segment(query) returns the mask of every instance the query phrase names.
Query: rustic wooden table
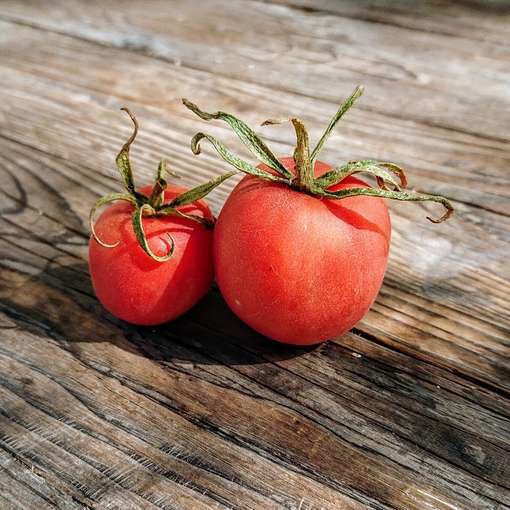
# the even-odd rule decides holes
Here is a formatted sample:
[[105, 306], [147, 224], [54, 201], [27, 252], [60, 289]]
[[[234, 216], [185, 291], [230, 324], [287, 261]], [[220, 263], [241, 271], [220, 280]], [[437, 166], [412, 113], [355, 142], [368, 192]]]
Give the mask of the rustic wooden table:
[[[0, 168], [1, 175], [0, 336], [0, 509], [338, 509], [510, 509], [510, 322], [509, 318], [510, 164], [510, 4], [503, 2], [407, 2], [311, 0], [237, 1], [2, 1], [0, 7]], [[338, 128], [322, 158], [333, 163], [369, 157], [395, 161], [408, 169], [413, 186], [449, 196], [456, 208], [455, 218], [438, 226], [424, 220], [434, 206], [390, 203], [394, 228], [390, 261], [383, 288], [372, 310], [351, 333], [306, 351], [281, 346], [260, 337], [234, 317], [215, 289], [183, 319], [157, 328], [132, 327], [106, 314], [94, 297], [87, 269], [88, 210], [100, 194], [120, 188], [112, 159], [132, 128], [118, 107], [128, 105], [140, 119], [141, 132], [132, 152], [140, 182], [147, 183], [160, 157], [167, 157], [189, 186], [227, 169], [209, 148], [198, 158], [189, 151], [189, 138], [205, 125], [179, 103], [183, 94], [210, 110], [230, 110], [254, 125], [270, 116], [301, 115], [316, 137], [338, 105], [361, 82], [367, 93]], [[290, 127], [263, 128], [279, 154], [289, 153], [293, 137]], [[217, 122], [206, 126], [233, 147], [240, 145], [225, 126]], [[209, 197], [217, 212], [234, 182], [229, 182]]]

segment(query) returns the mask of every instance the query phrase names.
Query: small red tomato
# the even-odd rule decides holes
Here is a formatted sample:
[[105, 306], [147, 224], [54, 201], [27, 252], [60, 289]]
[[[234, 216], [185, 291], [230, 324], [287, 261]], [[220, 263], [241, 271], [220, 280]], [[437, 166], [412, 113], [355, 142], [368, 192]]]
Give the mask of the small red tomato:
[[[174, 319], [192, 307], [210, 288], [213, 278], [212, 247], [213, 234], [210, 228], [215, 222], [211, 212], [202, 198], [218, 185], [236, 172], [231, 172], [190, 190], [166, 184], [166, 161], [159, 163], [154, 185], [135, 190], [129, 155], [129, 149], [138, 132], [138, 124], [135, 117], [124, 107], [134, 124], [134, 131], [117, 156], [116, 163], [126, 189], [125, 193], [112, 193], [98, 200], [90, 212], [90, 223], [92, 235], [89, 244], [89, 267], [94, 289], [99, 300], [113, 315], [131, 323], [142, 325], [155, 325]], [[94, 213], [97, 207], [116, 202], [108, 207], [94, 224]]]
[[[107, 208], [95, 223], [95, 233], [104, 243], [113, 244], [120, 241], [115, 247], [103, 247], [92, 237], [89, 244], [89, 268], [96, 295], [105, 308], [117, 317], [134, 324], [147, 325], [159, 324], [175, 318], [188, 310], [202, 298], [209, 289], [213, 281], [212, 247], [213, 231], [195, 220], [173, 216], [147, 217], [142, 220], [146, 237], [152, 252], [161, 257], [166, 255], [171, 248], [168, 233], [174, 241], [173, 253], [169, 260], [162, 262], [152, 259], [141, 247], [134, 232], [132, 224], [133, 206], [127, 202], [118, 202]], [[181, 208], [181, 212], [212, 220], [212, 215], [207, 205], [202, 200]], [[163, 204], [168, 204], [185, 189], [170, 185], [165, 189]], [[152, 186], [138, 190], [146, 196], [150, 196]]]
[[[279, 160], [256, 134], [243, 122], [224, 112], [206, 113], [189, 101], [183, 100], [186, 106], [204, 120], [221, 119], [230, 125], [242, 141], [264, 164], [255, 167], [243, 161], [212, 136], [198, 132], [191, 141], [194, 154], [200, 153], [200, 141], [205, 138], [210, 141], [223, 159], [247, 174], [229, 196], [219, 216], [214, 233], [214, 263], [218, 285], [227, 303], [240, 318], [257, 331], [277, 341], [301, 345], [318, 343], [343, 334], [360, 320], [374, 302], [382, 282], [388, 258], [391, 227], [388, 211], [383, 198], [417, 201], [433, 201], [442, 203], [448, 211], [437, 222], [445, 220], [451, 213], [452, 207], [446, 198], [418, 193], [404, 189], [407, 183], [403, 170], [391, 163], [368, 160], [353, 162], [334, 168], [317, 160], [317, 156], [336, 123], [363, 92], [360, 86], [339, 109], [314, 149], [310, 151], [307, 130], [298, 118], [291, 118], [296, 134], [297, 142], [293, 157]], [[379, 188], [373, 188], [352, 175], [360, 172], [371, 174], [375, 179]], [[277, 121], [267, 121], [263, 124], [273, 124]]]
[[[234, 313], [255, 330], [270, 338], [293, 344], [310, 344], [320, 342], [343, 334], [362, 318], [374, 301], [382, 282], [388, 258], [391, 225], [387, 208], [382, 199], [364, 196], [353, 196], [340, 201], [320, 199], [292, 189], [285, 185], [245, 176], [228, 198], [216, 223], [214, 237], [214, 262], [217, 282], [223, 296]], [[331, 189], [336, 190], [355, 187], [369, 187], [357, 178], [349, 177]], [[318, 177], [330, 169], [328, 165], [317, 161], [315, 168]], [[288, 158], [281, 160], [289, 170], [293, 171], [294, 159]]]

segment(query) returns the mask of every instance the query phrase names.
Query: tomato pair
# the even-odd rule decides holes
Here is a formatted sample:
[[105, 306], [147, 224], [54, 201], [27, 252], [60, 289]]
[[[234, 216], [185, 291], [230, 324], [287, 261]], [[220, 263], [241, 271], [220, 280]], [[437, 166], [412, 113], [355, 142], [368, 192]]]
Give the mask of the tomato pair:
[[[136, 119], [129, 113], [136, 128], [115, 159], [127, 192], [108, 195], [97, 202], [90, 215], [92, 235], [89, 247], [89, 265], [94, 288], [100, 301], [115, 316], [136, 324], [157, 324], [174, 319], [192, 307], [210, 288], [214, 275], [228, 306], [246, 323], [269, 338], [291, 344], [313, 344], [343, 334], [362, 318], [375, 299], [381, 285], [388, 258], [391, 227], [388, 211], [383, 199], [441, 202], [447, 211], [437, 222], [448, 219], [453, 209], [444, 197], [416, 193], [406, 189], [406, 179], [402, 170], [394, 164], [369, 160], [350, 162], [336, 169], [316, 159], [333, 128], [363, 91], [359, 86], [335, 115], [315, 148], [310, 152], [307, 132], [299, 118], [290, 119], [296, 132], [297, 144], [292, 157], [278, 159], [258, 136], [242, 121], [225, 112], [207, 113], [185, 99], [183, 104], [204, 120], [220, 119], [228, 123], [243, 142], [262, 163], [255, 167], [243, 161], [212, 136], [200, 132], [193, 137], [191, 145], [194, 153], [199, 155], [201, 139], [207, 139], [225, 161], [237, 169], [189, 191], [167, 184], [165, 161], [159, 164], [154, 186], [135, 190], [128, 152], [138, 130]], [[238, 171], [246, 174], [227, 199], [216, 222], [202, 197]], [[372, 187], [352, 175], [363, 171], [375, 178], [378, 187]], [[105, 210], [94, 225], [95, 208], [113, 201], [118, 202]]]

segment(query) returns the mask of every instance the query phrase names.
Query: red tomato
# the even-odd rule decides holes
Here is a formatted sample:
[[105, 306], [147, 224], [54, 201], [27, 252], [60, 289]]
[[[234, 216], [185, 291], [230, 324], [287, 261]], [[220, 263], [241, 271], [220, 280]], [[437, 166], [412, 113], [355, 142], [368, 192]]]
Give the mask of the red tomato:
[[[133, 206], [129, 202], [122, 201], [108, 207], [100, 216], [95, 225], [96, 233], [102, 241], [111, 244], [121, 240], [115, 248], [102, 247], [93, 237], [89, 243], [89, 267], [95, 292], [103, 306], [117, 317], [134, 324], [153, 325], [169, 321], [189, 310], [209, 289], [213, 279], [212, 248], [213, 232], [199, 222], [174, 216], [144, 217], [143, 225], [150, 247], [157, 256], [166, 256], [171, 245], [165, 234], [170, 234], [175, 242], [174, 254], [167, 262], [159, 262], [151, 258], [144, 251], [137, 240], [132, 225]], [[204, 200], [179, 208], [182, 212], [212, 219], [212, 215]], [[185, 189], [169, 184], [165, 192], [165, 203], [169, 202]], [[138, 190], [149, 197], [152, 186]]]
[[[361, 319], [375, 300], [383, 279], [388, 257], [391, 227], [388, 211], [382, 198], [367, 196], [354, 196], [339, 200], [320, 198], [294, 190], [284, 184], [276, 183], [246, 175], [229, 196], [217, 221], [214, 234], [214, 261], [217, 281], [223, 296], [236, 315], [261, 334], [281, 342], [301, 345], [318, 343], [343, 334]], [[365, 182], [351, 176], [329, 189], [334, 191], [351, 187], [369, 187]], [[314, 174], [320, 176], [332, 167], [317, 160]], [[289, 170], [294, 171], [294, 158], [285, 158], [281, 160]], [[266, 165], [258, 165], [265, 170], [272, 172]]]

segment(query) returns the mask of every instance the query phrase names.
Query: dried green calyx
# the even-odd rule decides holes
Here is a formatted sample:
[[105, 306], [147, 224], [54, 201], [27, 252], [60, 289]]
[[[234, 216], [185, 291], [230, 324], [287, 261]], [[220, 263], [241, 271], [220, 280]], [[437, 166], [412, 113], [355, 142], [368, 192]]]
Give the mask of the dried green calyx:
[[[350, 162], [332, 169], [321, 176], [315, 177], [314, 169], [315, 161], [336, 124], [363, 93], [363, 88], [358, 86], [353, 93], [340, 107], [329, 123], [324, 133], [313, 150], [310, 153], [308, 132], [298, 117], [289, 119], [295, 129], [297, 143], [294, 151], [295, 173], [290, 172], [276, 157], [255, 132], [239, 119], [225, 112], [208, 113], [203, 111], [196, 105], [183, 98], [184, 105], [201, 118], [208, 121], [214, 119], [223, 120], [230, 126], [244, 144], [259, 160], [270, 168], [272, 172], [250, 165], [228, 150], [223, 143], [212, 136], [202, 132], [196, 133], [191, 142], [191, 147], [194, 154], [200, 154], [200, 142], [205, 138], [211, 143], [222, 158], [240, 171], [263, 179], [284, 184], [294, 189], [319, 197], [338, 199], [359, 195], [374, 196], [406, 201], [431, 201], [441, 203], [447, 211], [438, 219], [426, 218], [435, 223], [439, 223], [449, 218], [454, 211], [450, 201], [441, 196], [421, 193], [406, 189], [407, 180], [403, 169], [392, 163], [369, 160]], [[378, 187], [374, 188], [356, 187], [334, 191], [329, 189], [350, 175], [361, 172], [367, 173], [375, 177]], [[268, 120], [261, 125], [277, 124], [282, 121]]]
[[163, 262], [171, 258], [173, 254], [175, 246], [174, 240], [169, 233], [166, 234], [168, 238], [168, 253], [163, 256], [156, 255], [150, 248], [143, 226], [143, 217], [166, 216], [178, 216], [202, 223], [208, 227], [213, 227], [214, 220], [191, 214], [184, 213], [178, 208], [192, 203], [204, 197], [211, 191], [225, 180], [238, 172], [232, 171], [208, 182], [178, 195], [169, 203], [164, 204], [164, 195], [167, 184], [166, 178], [168, 174], [177, 175], [167, 170], [167, 163], [163, 159], [159, 164], [150, 198], [137, 191], [134, 184], [132, 168], [129, 157], [129, 150], [137, 135], [139, 126], [135, 116], [126, 108], [120, 108], [130, 116], [134, 126], [133, 133], [121, 149], [116, 158], [116, 165], [123, 181], [126, 192], [109, 194], [101, 198], [95, 203], [90, 212], [89, 219], [92, 236], [102, 246], [108, 248], [115, 248], [120, 243], [107, 244], [98, 237], [94, 227], [94, 219], [96, 210], [103, 205], [116, 201], [127, 201], [133, 205], [132, 224], [137, 239], [140, 245], [147, 254], [156, 261]]

